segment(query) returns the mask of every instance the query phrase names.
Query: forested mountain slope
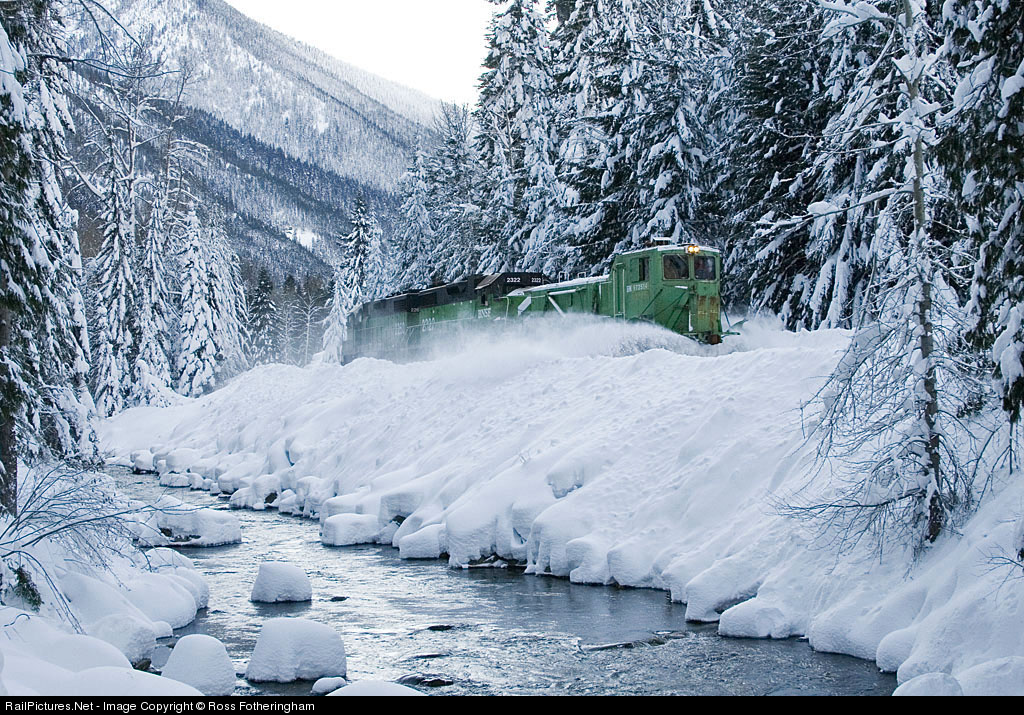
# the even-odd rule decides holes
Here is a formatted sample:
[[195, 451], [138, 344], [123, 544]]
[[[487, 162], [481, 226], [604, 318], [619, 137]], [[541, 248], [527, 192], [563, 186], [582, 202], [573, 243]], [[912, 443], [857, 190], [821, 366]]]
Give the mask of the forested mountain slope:
[[[220, 0], [112, 0], [108, 5], [112, 15], [169, 68], [184, 68], [192, 76], [184, 101], [192, 113], [181, 126], [182, 136], [207, 146], [209, 163], [198, 188], [201, 198], [221, 207], [229, 220], [229, 232], [238, 253], [279, 273], [321, 272], [317, 261], [289, 239], [299, 239], [317, 253], [316, 238], [347, 232], [347, 214], [357, 196], [364, 195], [386, 227], [397, 204], [393, 193], [415, 147], [426, 134], [437, 103], [424, 95], [352, 67], [251, 20]], [[99, 55], [97, 38], [87, 22], [79, 22], [77, 37], [82, 53]], [[85, 250], [88, 255], [91, 243], [85, 235]]]

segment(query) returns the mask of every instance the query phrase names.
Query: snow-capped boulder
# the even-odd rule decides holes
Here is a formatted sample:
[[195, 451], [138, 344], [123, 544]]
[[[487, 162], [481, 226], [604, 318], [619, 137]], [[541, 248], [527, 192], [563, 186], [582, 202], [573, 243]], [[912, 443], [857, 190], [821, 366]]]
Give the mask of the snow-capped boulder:
[[151, 660], [156, 644], [157, 633], [152, 623], [146, 619], [122, 612], [109, 615], [86, 625], [87, 632], [91, 635], [113, 645], [134, 665], [146, 660]]
[[166, 546], [170, 544], [181, 546], [216, 546], [241, 542], [241, 527], [237, 516], [224, 511], [190, 506], [174, 498], [163, 496], [155, 504], [141, 506], [131, 529], [141, 546]]
[[71, 696], [126, 697], [181, 696], [191, 697], [203, 695], [197, 689], [178, 681], [137, 670], [112, 667], [97, 667], [84, 670], [74, 675], [63, 683], [55, 683], [53, 687], [47, 694], [57, 694]]
[[180, 579], [156, 573], [142, 573], [126, 583], [128, 599], [153, 622], [164, 621], [173, 629], [185, 627], [195, 620], [198, 605], [191, 591]]
[[964, 692], [958, 680], [949, 674], [941, 673], [930, 673], [915, 677], [902, 684], [893, 692], [893, 696], [963, 696]]
[[340, 677], [329, 677], [317, 680], [312, 686], [310, 694], [314, 696], [320, 696], [329, 694], [347, 685], [347, 679]]
[[374, 515], [358, 514], [337, 514], [326, 519], [323, 523], [321, 540], [325, 545], [338, 546], [343, 546], [370, 543], [374, 543], [377, 535], [381, 529], [378, 517]]
[[67, 634], [46, 642], [45, 646], [46, 660], [72, 672], [78, 672], [90, 668], [103, 666], [131, 668], [131, 664], [126, 656], [114, 645], [96, 637], [85, 635]]
[[329, 626], [300, 618], [275, 618], [265, 622], [259, 636], [245, 675], [246, 679], [253, 682], [290, 682], [298, 680], [315, 680], [326, 677], [343, 677], [346, 673], [346, 654], [341, 636]]
[[328, 694], [328, 696], [382, 697], [409, 696], [424, 696], [424, 694], [414, 689], [395, 683], [384, 681], [365, 680], [348, 685]]
[[163, 676], [192, 686], [208, 696], [220, 696], [233, 694], [236, 680], [235, 667], [228, 655], [225, 647], [218, 639], [205, 635], [195, 634], [183, 637], [178, 641], [162, 671]]
[[447, 551], [447, 539], [444, 524], [434, 524], [422, 528], [401, 538], [398, 543], [401, 559], [435, 559]]
[[282, 602], [304, 602], [312, 600], [312, 590], [310, 582], [305, 572], [300, 568], [291, 564], [280, 562], [262, 562], [260, 566], [250, 597], [250, 601], [271, 603]]

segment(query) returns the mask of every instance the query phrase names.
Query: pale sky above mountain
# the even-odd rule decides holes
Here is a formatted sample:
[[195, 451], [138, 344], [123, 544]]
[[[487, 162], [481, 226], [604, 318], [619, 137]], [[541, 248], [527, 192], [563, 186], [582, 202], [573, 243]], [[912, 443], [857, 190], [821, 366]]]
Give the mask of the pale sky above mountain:
[[476, 98], [476, 84], [486, 52], [485, 32], [494, 6], [485, 0], [227, 0], [231, 5], [256, 20], [358, 67], [443, 100], [472, 104]]

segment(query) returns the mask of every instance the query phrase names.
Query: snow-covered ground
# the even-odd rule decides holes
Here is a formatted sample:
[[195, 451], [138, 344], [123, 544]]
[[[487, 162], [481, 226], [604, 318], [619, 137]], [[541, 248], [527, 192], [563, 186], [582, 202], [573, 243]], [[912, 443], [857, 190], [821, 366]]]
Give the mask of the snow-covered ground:
[[652, 327], [591, 320], [575, 322], [537, 321], [527, 331], [467, 340], [423, 362], [404, 365], [364, 358], [346, 366], [267, 366], [252, 370], [211, 395], [166, 409], [136, 408], [110, 420], [103, 427], [103, 445], [114, 457], [187, 477], [181, 482], [228, 492], [235, 507], [272, 508], [322, 519], [325, 544], [373, 541], [393, 544], [407, 557], [432, 558], [446, 553], [454, 567], [500, 559], [526, 562], [530, 573], [568, 577], [573, 581], [666, 589], [694, 621], [718, 621], [721, 634], [746, 637], [807, 636], [816, 649], [873, 659], [903, 682], [927, 673], [951, 673], [966, 693], [996, 690], [1024, 694], [1024, 578], [993, 560], [1016, 553], [1017, 523], [1024, 508], [1024, 482], [997, 484], [959, 536], [947, 536], [917, 559], [895, 552], [881, 559], [866, 547], [840, 557], [814, 537], [813, 526], [784, 517], [772, 506], [799, 491], [830, 492], [829, 474], [815, 472], [800, 410], [823, 382], [850, 336], [841, 331], [790, 334], [756, 322], [721, 347], [701, 347]]

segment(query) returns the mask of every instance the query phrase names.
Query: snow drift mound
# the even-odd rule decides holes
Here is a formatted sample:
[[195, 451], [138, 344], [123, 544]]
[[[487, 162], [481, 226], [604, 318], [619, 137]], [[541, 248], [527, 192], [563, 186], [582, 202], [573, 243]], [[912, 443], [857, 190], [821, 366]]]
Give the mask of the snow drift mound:
[[[456, 567], [496, 558], [526, 562], [529, 573], [562, 575], [575, 581], [667, 589], [694, 620], [718, 621], [723, 634], [754, 637], [808, 635], [815, 648], [877, 659], [904, 681], [927, 672], [958, 673], [992, 659], [1024, 655], [1019, 627], [1024, 611], [1021, 582], [1003, 588], [982, 554], [1009, 548], [1024, 490], [1020, 483], [989, 500], [958, 541], [944, 543], [926, 556], [907, 581], [908, 560], [897, 556], [879, 565], [864, 553], [841, 560], [815, 543], [802, 525], [780, 517], [769, 504], [805, 486], [812, 471], [799, 410], [824, 382], [849, 338], [843, 331], [788, 334], [757, 322], [723, 346], [702, 346], [649, 326], [585, 320], [536, 322], [496, 337], [464, 336], [463, 349], [412, 365], [363, 359], [346, 366], [267, 366], [251, 371], [209, 396], [164, 410], [140, 407], [111, 420], [104, 427], [105, 446], [120, 457], [140, 452], [188, 454], [192, 464], [179, 465], [214, 481], [239, 506], [277, 506], [323, 520], [325, 543], [348, 542], [347, 527], [358, 522], [361, 539], [398, 546], [407, 557], [448, 556]], [[949, 638], [960, 638], [967, 647], [949, 648]]]

